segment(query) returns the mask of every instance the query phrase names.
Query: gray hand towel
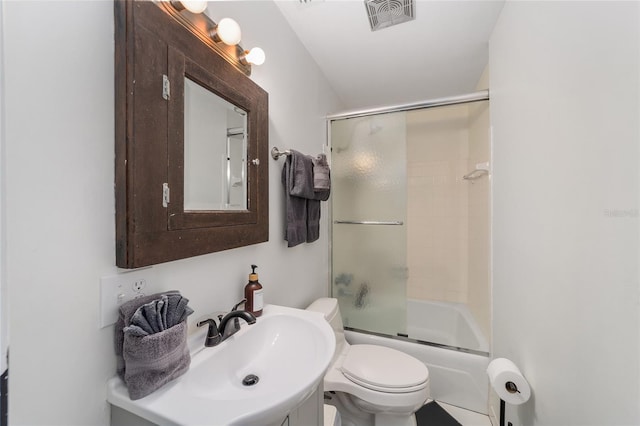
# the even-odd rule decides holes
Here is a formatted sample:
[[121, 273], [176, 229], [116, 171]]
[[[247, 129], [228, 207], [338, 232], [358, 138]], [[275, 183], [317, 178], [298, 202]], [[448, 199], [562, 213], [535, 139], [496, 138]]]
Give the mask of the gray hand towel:
[[175, 291], [160, 293], [135, 299], [120, 306], [120, 312], [115, 331], [115, 347], [118, 360], [117, 371], [127, 386], [131, 400], [139, 399], [151, 393], [170, 381], [185, 373], [190, 366], [190, 356], [186, 342], [187, 330], [186, 317], [194, 311], [187, 306], [188, 300]]
[[318, 192], [330, 190], [330, 169], [328, 164], [327, 159], [325, 154], [320, 154], [315, 158], [313, 160], [313, 168], [314, 190]]
[[188, 300], [177, 293], [174, 294], [164, 294], [158, 299], [145, 304], [138, 308], [130, 320], [130, 325], [124, 328], [124, 333], [131, 332], [141, 336], [160, 332], [170, 328], [184, 320], [189, 315], [194, 312], [191, 308], [187, 306]]
[[126, 366], [124, 378], [131, 399], [135, 400], [145, 397], [169, 382], [185, 374], [190, 365], [190, 356], [186, 342], [187, 332], [187, 322], [183, 322], [164, 331], [158, 333], [141, 336], [131, 332], [125, 332], [123, 350], [123, 356]]
[[167, 311], [167, 315], [166, 319], [168, 327], [170, 327], [183, 321], [190, 315], [194, 312], [191, 308], [187, 306], [189, 300], [185, 298], [179, 294], [167, 294], [168, 304]]
[[290, 154], [287, 158], [285, 164], [290, 163], [289, 191], [290, 195], [311, 200], [325, 201], [329, 198], [330, 190], [322, 190], [316, 191], [314, 187], [314, 165], [312, 157], [302, 154], [292, 149]]
[[114, 341], [114, 345], [117, 361], [117, 373], [124, 381], [125, 365], [123, 356], [124, 334], [124, 328], [130, 325], [131, 318], [140, 306], [158, 299], [164, 294], [170, 294], [175, 293], [179, 294], [176, 290], [164, 293], [158, 293], [134, 299], [123, 304], [119, 307], [119, 316], [115, 326]]

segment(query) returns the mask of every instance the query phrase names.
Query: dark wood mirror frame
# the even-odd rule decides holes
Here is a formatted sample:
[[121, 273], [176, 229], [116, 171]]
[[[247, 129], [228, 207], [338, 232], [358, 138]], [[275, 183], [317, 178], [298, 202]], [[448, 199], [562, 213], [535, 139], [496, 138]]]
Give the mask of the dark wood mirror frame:
[[[211, 39], [207, 40], [197, 28], [189, 28], [167, 2], [159, 3], [148, 1], [115, 0], [115, 121], [116, 265], [122, 268], [135, 268], [268, 241], [268, 94], [245, 75], [247, 70], [222, 55]], [[184, 79], [185, 75], [247, 112], [248, 133], [247, 156], [247, 211], [211, 211], [185, 212], [183, 208], [184, 188]], [[169, 100], [163, 98], [163, 75], [168, 77], [170, 84]], [[168, 204], [162, 205], [166, 195], [165, 187], [170, 188]]]

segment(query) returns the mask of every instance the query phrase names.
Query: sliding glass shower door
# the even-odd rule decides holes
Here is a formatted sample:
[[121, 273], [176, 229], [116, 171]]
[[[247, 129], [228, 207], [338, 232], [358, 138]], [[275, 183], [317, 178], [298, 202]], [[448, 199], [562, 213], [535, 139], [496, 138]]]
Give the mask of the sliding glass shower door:
[[391, 335], [406, 334], [407, 242], [406, 227], [407, 183], [406, 168], [406, 112], [398, 112], [372, 116], [331, 121], [332, 162], [332, 294], [338, 298], [345, 326], [357, 329]]
[[486, 98], [449, 105], [359, 116], [354, 115], [331, 119], [332, 173], [332, 296], [338, 298], [345, 326], [355, 330], [391, 336], [402, 336], [412, 341], [485, 354], [489, 351], [490, 327], [490, 167], [489, 110]]

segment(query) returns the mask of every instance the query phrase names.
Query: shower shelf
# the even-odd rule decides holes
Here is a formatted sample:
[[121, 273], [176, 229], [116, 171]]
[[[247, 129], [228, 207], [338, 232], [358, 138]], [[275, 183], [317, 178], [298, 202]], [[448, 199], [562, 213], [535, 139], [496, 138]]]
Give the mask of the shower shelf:
[[334, 224], [345, 224], [368, 225], [403, 225], [403, 221], [366, 221], [344, 220], [336, 220], [335, 219]]
[[489, 174], [489, 162], [484, 162], [482, 163], [477, 163], [474, 170], [470, 172], [463, 176], [463, 179], [472, 181]]

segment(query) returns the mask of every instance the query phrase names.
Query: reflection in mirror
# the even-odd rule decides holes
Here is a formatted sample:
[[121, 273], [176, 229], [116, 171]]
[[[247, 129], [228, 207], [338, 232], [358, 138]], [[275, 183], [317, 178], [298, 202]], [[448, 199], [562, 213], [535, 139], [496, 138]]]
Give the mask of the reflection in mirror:
[[185, 76], [184, 95], [184, 211], [247, 210], [247, 181], [246, 177], [247, 157], [247, 112], [221, 98]]
[[241, 127], [229, 128], [227, 134], [227, 160], [226, 169], [227, 173], [226, 177], [227, 183], [227, 204], [230, 209], [235, 210], [245, 210], [247, 197], [246, 184], [246, 135], [245, 130]]

